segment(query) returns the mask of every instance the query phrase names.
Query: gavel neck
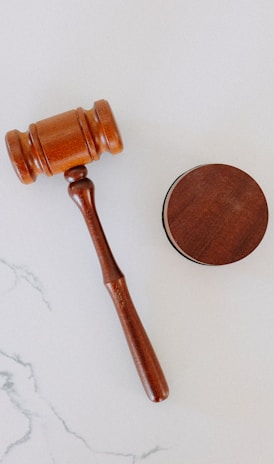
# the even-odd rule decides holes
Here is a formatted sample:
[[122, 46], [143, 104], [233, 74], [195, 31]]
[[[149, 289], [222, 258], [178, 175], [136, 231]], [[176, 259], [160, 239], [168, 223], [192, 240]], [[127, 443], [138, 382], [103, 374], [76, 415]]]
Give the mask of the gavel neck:
[[117, 280], [123, 277], [123, 274], [116, 262], [108, 243], [105, 235], [96, 209], [94, 195], [94, 184], [90, 179], [86, 177], [87, 173], [87, 168], [84, 166], [80, 166], [69, 169], [65, 173], [65, 179], [69, 182], [68, 191], [70, 196], [78, 207], [83, 215], [98, 256], [102, 271], [104, 284], [107, 284]]

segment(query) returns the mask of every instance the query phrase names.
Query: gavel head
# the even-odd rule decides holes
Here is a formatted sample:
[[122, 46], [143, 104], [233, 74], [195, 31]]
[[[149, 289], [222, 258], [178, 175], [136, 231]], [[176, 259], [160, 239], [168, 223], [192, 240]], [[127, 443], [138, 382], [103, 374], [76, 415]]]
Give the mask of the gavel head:
[[94, 103], [94, 107], [90, 110], [76, 109], [45, 119], [29, 126], [29, 131], [23, 132], [12, 130], [6, 134], [6, 143], [11, 161], [20, 180], [26, 184], [34, 182], [38, 174], [43, 173], [49, 176], [63, 172], [75, 166], [86, 164], [99, 159], [101, 153], [106, 152], [116, 154], [122, 151], [123, 145], [119, 131], [109, 104], [106, 100], [100, 100]]

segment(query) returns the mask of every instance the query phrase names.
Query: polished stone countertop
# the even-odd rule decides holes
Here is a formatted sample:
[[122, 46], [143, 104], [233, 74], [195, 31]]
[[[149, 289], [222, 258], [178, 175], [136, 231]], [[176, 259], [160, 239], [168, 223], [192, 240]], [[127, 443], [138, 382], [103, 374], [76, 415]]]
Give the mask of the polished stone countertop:
[[[4, 1], [0, 3], [1, 101], [0, 178], [0, 464], [138, 464], [259, 464], [272, 464], [274, 457], [274, 235], [273, 220], [274, 196], [273, 183], [274, 161], [274, 59], [274, 4], [268, 1], [178, 1], [70, 0]], [[97, 257], [81, 215], [67, 194], [67, 184], [61, 174], [48, 178], [42, 174], [32, 185], [21, 185], [13, 170], [5, 146], [5, 132], [15, 128], [25, 131], [30, 123], [81, 106], [88, 109], [101, 97], [110, 101], [124, 140], [124, 152], [114, 157], [107, 153], [87, 168], [95, 186], [98, 212], [113, 253], [125, 275], [133, 300], [158, 356], [169, 383], [170, 395], [166, 401], [156, 405], [148, 400], [137, 375], [113, 304], [103, 284]], [[195, 166], [208, 163], [224, 163], [238, 167], [252, 176], [264, 191], [269, 206], [269, 224], [264, 238], [256, 250], [242, 261], [224, 266], [203, 266], [185, 259], [170, 244], [162, 227], [162, 206], [168, 188], [179, 175]]]

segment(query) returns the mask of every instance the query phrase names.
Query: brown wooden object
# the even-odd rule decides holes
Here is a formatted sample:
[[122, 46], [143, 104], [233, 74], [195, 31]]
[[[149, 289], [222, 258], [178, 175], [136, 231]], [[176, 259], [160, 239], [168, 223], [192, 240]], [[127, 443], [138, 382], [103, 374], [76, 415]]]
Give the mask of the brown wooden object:
[[86, 178], [87, 170], [84, 165], [70, 169], [65, 174], [66, 179], [70, 182], [69, 189], [69, 194], [82, 212], [95, 247], [102, 269], [104, 283], [114, 303], [139, 375], [145, 390], [151, 401], [158, 402], [164, 400], [168, 395], [168, 386], [161, 368], [151, 344], [139, 318], [129, 293], [124, 275], [119, 268], [113, 256], [107, 241], [98, 216], [96, 210], [94, 199], [94, 186], [91, 180]]
[[222, 265], [238, 261], [247, 256], [258, 246], [266, 231], [268, 220], [268, 209], [266, 199], [260, 187], [248, 174], [237, 168], [222, 164], [209, 164], [197, 167], [183, 174], [173, 183], [165, 199], [163, 210], [163, 223], [168, 237], [173, 246], [186, 257], [198, 263], [212, 265]]
[[45, 119], [29, 126], [29, 131], [22, 133], [15, 129], [6, 134], [6, 143], [11, 160], [18, 176], [23, 183], [30, 183], [35, 181], [38, 174], [43, 173], [49, 176], [63, 172], [74, 166], [85, 164], [98, 160], [102, 152], [119, 153], [123, 148], [121, 137], [109, 104], [106, 100], [100, 100], [94, 103], [94, 107], [90, 110], [76, 109]]
[[65, 178], [70, 183], [68, 188], [69, 194], [81, 211], [83, 215], [94, 244], [102, 270], [104, 283], [114, 303], [141, 381], [148, 396], [153, 402], [160, 402], [168, 397], [168, 386], [162, 370], [151, 344], [137, 313], [129, 293], [124, 276], [114, 258], [103, 231], [96, 209], [94, 201], [94, 186], [91, 180], [86, 177], [87, 170], [83, 163], [88, 163], [98, 159], [102, 152], [108, 151], [114, 154], [119, 153], [123, 147], [120, 135], [109, 104], [104, 99], [94, 103], [94, 109], [87, 111], [80, 109], [67, 112], [30, 125], [29, 132], [23, 133], [16, 130], [9, 132], [6, 136], [7, 146], [12, 163], [20, 180], [24, 183], [34, 182], [39, 173], [50, 175], [65, 172]]

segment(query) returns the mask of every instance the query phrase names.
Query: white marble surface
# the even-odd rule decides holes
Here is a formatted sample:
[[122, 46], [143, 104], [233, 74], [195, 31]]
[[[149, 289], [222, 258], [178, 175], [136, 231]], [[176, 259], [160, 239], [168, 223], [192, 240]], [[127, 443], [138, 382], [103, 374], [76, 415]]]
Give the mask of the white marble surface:
[[[274, 3], [269, 0], [169, 0], [76, 0], [2, 0], [0, 4], [1, 101], [0, 241], [0, 464], [88, 464], [92, 463], [201, 464], [272, 464], [274, 459], [274, 240], [273, 218], [274, 198]], [[96, 256], [80, 214], [68, 197], [63, 176], [40, 177], [34, 185], [24, 186], [18, 181], [9, 162], [4, 141], [6, 131], [15, 128], [25, 131], [29, 123], [78, 106], [88, 108], [101, 97], [110, 100], [122, 133], [126, 150], [119, 156], [104, 155], [99, 162], [89, 166], [89, 174], [96, 186], [97, 207], [108, 238], [118, 262], [125, 273], [136, 306], [161, 361], [170, 386], [170, 398], [161, 404], [149, 403], [139, 382], [111, 301], [103, 285]], [[228, 163], [245, 170], [259, 182], [268, 199], [270, 219], [266, 236], [255, 252], [243, 261], [220, 268], [200, 266], [184, 259], [171, 247], [162, 229], [161, 212], [164, 196], [172, 181], [184, 171], [199, 164], [212, 162]]]

